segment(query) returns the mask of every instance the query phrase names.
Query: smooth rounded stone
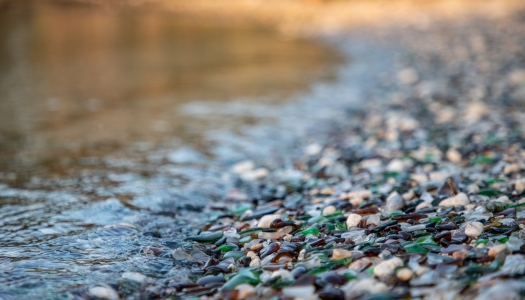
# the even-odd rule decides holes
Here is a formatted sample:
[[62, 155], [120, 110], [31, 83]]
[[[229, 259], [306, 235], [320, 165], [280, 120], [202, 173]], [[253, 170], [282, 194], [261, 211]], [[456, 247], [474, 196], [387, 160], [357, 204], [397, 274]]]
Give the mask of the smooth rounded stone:
[[455, 163], [459, 163], [462, 161], [462, 157], [461, 153], [457, 150], [453, 148], [451, 148], [447, 150], [446, 155], [447, 159], [452, 162]]
[[226, 281], [222, 275], [208, 275], [198, 279], [198, 281], [196, 283], [201, 286], [203, 286], [209, 284], [222, 283], [226, 282]]
[[482, 223], [478, 222], [472, 222], [465, 227], [465, 234], [470, 237], [472, 238], [476, 238], [480, 236], [483, 232], [484, 227]]
[[253, 161], [245, 160], [247, 161], [242, 161], [235, 164], [231, 167], [232, 172], [237, 173], [235, 174], [240, 174], [251, 171], [252, 170], [255, 168], [255, 165]]
[[278, 219], [279, 219], [283, 216], [280, 214], [269, 214], [271, 215], [266, 215], [262, 217], [261, 218], [257, 226], [257, 227], [264, 228], [270, 228], [271, 223], [275, 220]]
[[297, 279], [306, 274], [307, 270], [305, 267], [300, 266], [295, 268], [291, 271], [291, 273], [295, 279]]
[[390, 212], [394, 211], [398, 211], [402, 209], [405, 205], [405, 201], [401, 195], [397, 192], [393, 192], [387, 197], [386, 202], [386, 210]]
[[468, 197], [465, 193], [460, 193], [455, 196], [448, 198], [444, 200], [439, 203], [439, 206], [448, 207], [453, 207], [469, 205], [470, 201]]
[[399, 269], [396, 273], [397, 278], [402, 281], [409, 281], [413, 276], [413, 272], [411, 269], [407, 268], [401, 268], [403, 269]]
[[324, 300], [344, 300], [344, 293], [340, 290], [330, 284], [329, 284], [323, 287], [322, 290], [318, 291], [318, 295], [319, 299]]
[[352, 257], [352, 252], [348, 250], [344, 249], [335, 249], [333, 250], [332, 259], [335, 260], [339, 260], [347, 258]]
[[508, 248], [506, 244], [502, 244], [494, 246], [488, 250], [488, 255], [492, 257], [495, 257], [500, 253], [507, 250]]
[[263, 248], [263, 245], [260, 243], [254, 245], [253, 244], [250, 248], [251, 251], [249, 252], [256, 251], [257, 251]]
[[387, 166], [386, 169], [388, 172], [403, 172], [405, 167], [403, 161], [399, 159], [394, 159], [390, 161]]
[[343, 292], [345, 296], [345, 299], [355, 299], [364, 295], [365, 294], [376, 294], [385, 292], [388, 290], [388, 286], [384, 282], [379, 282], [372, 278], [367, 278], [359, 280], [352, 280], [340, 288]]
[[337, 209], [335, 206], [331, 205], [328, 206], [323, 209], [323, 210], [322, 214], [325, 215], [329, 215], [334, 213], [338, 210]]
[[419, 204], [418, 204], [415, 209], [416, 211], [424, 208], [433, 208], [432, 204], [431, 203], [423, 202]]
[[122, 278], [130, 280], [141, 283], [143, 283], [147, 281], [148, 277], [144, 275], [137, 272], [125, 272], [122, 274]]
[[355, 271], [361, 270], [368, 267], [368, 266], [379, 263], [382, 260], [376, 257], [363, 257], [352, 262], [348, 267], [348, 269], [353, 270], [357, 270]]
[[362, 218], [362, 216], [358, 214], [353, 213], [349, 215], [346, 221], [347, 227], [349, 228], [354, 227], [358, 225]]
[[467, 250], [463, 249], [452, 253], [452, 257], [455, 259], [458, 259], [463, 260], [467, 258], [469, 254]]
[[255, 287], [249, 284], [245, 283], [239, 285], [234, 289], [239, 291], [238, 294], [238, 299], [245, 299], [256, 295], [256, 291]]
[[374, 270], [374, 275], [381, 278], [382, 277], [389, 275], [393, 273], [395, 268], [403, 265], [403, 261], [397, 257], [392, 258], [382, 262], [375, 267]]
[[261, 261], [259, 257], [257, 256], [253, 257], [251, 257], [251, 261], [249, 266], [252, 267], [256, 267], [261, 266]]
[[105, 285], [97, 285], [90, 287], [88, 291], [90, 295], [96, 298], [105, 299], [119, 299], [119, 296], [117, 292], [112, 288], [108, 285], [103, 284]]
[[286, 287], [282, 289], [282, 292], [284, 296], [292, 298], [296, 298], [308, 300], [311, 299], [315, 299], [315, 287], [312, 285], [308, 285], [306, 286], [292, 286]]

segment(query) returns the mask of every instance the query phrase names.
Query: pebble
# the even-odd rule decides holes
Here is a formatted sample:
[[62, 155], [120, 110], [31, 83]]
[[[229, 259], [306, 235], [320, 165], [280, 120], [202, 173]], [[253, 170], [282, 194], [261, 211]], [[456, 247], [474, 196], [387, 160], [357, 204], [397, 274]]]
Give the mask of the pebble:
[[467, 258], [468, 256], [468, 251], [463, 249], [459, 251], [453, 252], [452, 256], [454, 259], [458, 259], [463, 260]]
[[358, 214], [353, 213], [349, 215], [346, 221], [347, 227], [349, 228], [357, 226], [360, 222], [362, 218], [362, 216]]
[[255, 287], [249, 284], [245, 283], [243, 283], [234, 288], [236, 289], [234, 290], [238, 290], [238, 294], [237, 298], [240, 299], [245, 299], [256, 295], [256, 291]]
[[448, 198], [444, 200], [439, 203], [439, 206], [447, 207], [451, 207], [464, 206], [469, 204], [470, 202], [468, 196], [464, 193], [459, 193], [458, 195]]
[[250, 248], [251, 251], [249, 251], [255, 254], [253, 251], [257, 251], [263, 248], [263, 245], [260, 243], [254, 245], [253, 244]]
[[489, 249], [488, 254], [491, 257], [495, 257], [500, 253], [504, 251], [508, 248], [506, 244], [502, 244], [494, 246]]
[[333, 250], [332, 259], [335, 260], [339, 260], [347, 258], [352, 257], [352, 252], [348, 250], [342, 249], [335, 249]]
[[377, 265], [374, 269], [374, 275], [378, 277], [384, 277], [393, 273], [395, 268], [403, 265], [403, 261], [399, 258], [398, 257], [394, 257], [392, 258], [384, 261]]
[[118, 294], [114, 289], [107, 285], [97, 285], [89, 288], [89, 294], [94, 297], [102, 299], [119, 299], [119, 295]]
[[397, 192], [394, 192], [390, 194], [386, 200], [386, 210], [390, 212], [394, 211], [398, 211], [402, 209], [405, 205], [405, 202], [402, 196]]
[[459, 163], [462, 161], [462, 157], [460, 153], [456, 149], [452, 148], [451, 148], [446, 152], [446, 156], [448, 160], [454, 163]]
[[413, 276], [413, 272], [411, 269], [407, 268], [401, 268], [403, 269], [399, 269], [396, 273], [397, 278], [402, 281], [409, 281]]
[[278, 219], [279, 219], [283, 216], [280, 214], [269, 214], [271, 215], [266, 215], [261, 218], [257, 226], [257, 227], [264, 228], [270, 228], [271, 223], [275, 220]]
[[315, 299], [315, 287], [311, 285], [309, 286], [294, 286], [286, 287], [282, 289], [282, 293], [284, 296], [296, 299], [302, 299], [306, 300]]
[[122, 274], [122, 278], [127, 279], [141, 283], [143, 283], [147, 281], [148, 277], [144, 275], [137, 272], [125, 272]]
[[478, 222], [472, 222], [465, 227], [465, 234], [470, 237], [472, 238], [476, 238], [482, 234], [483, 232], [484, 227], [482, 223]]
[[433, 207], [431, 203], [423, 202], [421, 203], [416, 206], [416, 210], [419, 210], [425, 208], [431, 208]]
[[331, 205], [328, 206], [323, 209], [323, 213], [321, 214], [326, 215], [327, 215], [335, 213], [337, 210], [335, 206]]

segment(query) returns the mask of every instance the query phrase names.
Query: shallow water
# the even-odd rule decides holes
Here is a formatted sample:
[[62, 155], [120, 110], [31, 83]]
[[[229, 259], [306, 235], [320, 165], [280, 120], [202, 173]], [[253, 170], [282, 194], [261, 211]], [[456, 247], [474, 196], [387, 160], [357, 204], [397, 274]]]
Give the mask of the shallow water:
[[251, 26], [213, 23], [202, 20], [194, 21], [159, 12], [117, 11], [93, 7], [35, 5], [31, 7], [0, 11], [0, 151], [0, 171], [14, 170], [18, 177], [25, 171], [34, 172], [36, 168], [51, 168], [70, 167], [72, 159], [79, 156], [102, 155], [133, 143], [144, 142], [157, 142], [167, 136], [181, 137], [187, 140], [196, 139], [202, 130], [179, 115], [179, 105], [193, 100], [222, 101], [243, 96], [245, 102], [257, 102], [259, 96], [269, 96], [277, 102], [308, 86], [314, 80], [330, 80], [333, 76], [333, 66], [340, 60], [330, 48], [311, 41], [283, 37], [274, 32]]
[[[292, 160], [302, 153], [307, 143], [330, 141], [329, 131], [348, 122], [345, 108], [359, 106], [357, 101], [390, 61], [384, 49], [375, 48], [356, 40], [331, 39], [346, 57], [354, 55], [362, 60], [340, 64], [336, 70], [332, 62], [341, 62], [326, 46], [308, 41], [284, 40], [274, 34], [253, 29], [225, 28], [172, 24], [170, 19], [163, 21], [120, 15], [122, 22], [139, 22], [135, 26], [153, 23], [154, 33], [160, 28], [174, 32], [190, 30], [182, 40], [193, 46], [178, 51], [194, 52], [203, 43], [209, 43], [211, 53], [224, 52], [219, 60], [214, 54], [208, 62], [190, 63], [171, 57], [172, 46], [178, 48], [169, 35], [152, 38], [150, 52], [166, 47], [164, 52], [150, 54], [153, 60], [164, 54], [167, 61], [138, 63], [136, 72], [121, 66], [128, 66], [121, 56], [119, 43], [114, 40], [122, 23], [102, 26], [106, 40], [97, 38], [100, 53], [81, 50], [88, 45], [62, 52], [73, 54], [70, 61], [51, 55], [38, 59], [40, 51], [19, 61], [2, 61], [11, 67], [1, 76], [4, 92], [16, 84], [33, 86], [13, 90], [2, 104], [4, 136], [13, 136], [2, 151], [5, 170], [0, 188], [0, 298], [17, 299], [42, 295], [46, 298], [61, 297], [72, 288], [82, 289], [91, 284], [116, 282], [124, 271], [139, 272], [151, 277], [177, 279], [191, 274], [191, 266], [179, 266], [171, 257], [171, 249], [184, 245], [181, 238], [196, 231], [192, 226], [203, 222], [202, 212], [211, 201], [222, 200], [235, 185], [235, 180], [228, 171], [233, 163], [249, 159], [270, 168], [281, 167], [289, 169], [285, 175], [293, 179]], [[88, 69], [76, 74], [74, 62], [98, 66], [90, 71], [97, 73], [100, 68], [114, 75], [115, 85], [104, 86], [104, 80], [77, 85], [82, 77], [94, 78]], [[190, 70], [202, 68], [194, 81], [180, 89], [173, 89], [171, 83], [185, 76], [163, 66], [168, 62], [181, 64]], [[33, 13], [20, 20], [11, 18], [23, 37], [41, 31], [44, 25], [32, 27], [31, 23], [48, 17]], [[63, 17], [74, 23], [93, 18], [114, 20], [115, 16], [87, 15], [60, 11], [47, 22], [53, 22]], [[154, 76], [172, 78], [160, 85], [153, 84], [135, 89], [137, 84]], [[238, 52], [213, 41], [217, 34], [239, 45]], [[57, 45], [68, 45], [62, 38], [77, 38], [75, 33], [63, 28]], [[143, 250], [150, 246], [160, 247], [164, 252], [158, 257], [144, 254]], [[134, 43], [135, 56], [148, 52], [147, 42]], [[62, 74], [64, 82], [40, 81], [53, 73]], [[98, 123], [104, 122], [113, 129], [96, 134]], [[84, 61], [82, 53], [91, 58], [102, 57], [99, 65]], [[206, 89], [217, 79], [225, 89]], [[3, 25], [2, 36], [14, 34]], [[269, 78], [270, 82], [261, 82], [257, 78]]]

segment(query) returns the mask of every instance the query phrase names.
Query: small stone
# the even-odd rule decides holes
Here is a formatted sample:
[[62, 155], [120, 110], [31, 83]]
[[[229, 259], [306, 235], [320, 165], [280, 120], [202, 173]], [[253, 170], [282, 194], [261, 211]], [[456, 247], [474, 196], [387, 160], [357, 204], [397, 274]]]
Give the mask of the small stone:
[[333, 250], [332, 259], [335, 260], [339, 260], [351, 257], [352, 256], [352, 252], [348, 250], [342, 249], [335, 249]]
[[383, 293], [388, 290], [388, 286], [384, 283], [376, 280], [372, 278], [366, 278], [359, 280], [352, 280], [340, 288], [343, 292], [345, 296], [345, 299], [355, 299], [359, 298], [365, 294], [374, 294]]
[[488, 254], [491, 257], [495, 257], [500, 253], [508, 249], [506, 244], [501, 244], [499, 245], [493, 246], [493, 247], [489, 249]]
[[358, 207], [363, 201], [363, 198], [352, 198], [351, 197], [350, 202], [354, 207]]
[[451, 148], [446, 152], [446, 156], [448, 160], [454, 163], [459, 163], [462, 161], [462, 157], [460, 153], [456, 149], [452, 148]]
[[315, 294], [315, 287], [312, 285], [309, 285], [305, 286], [291, 286], [283, 288], [282, 291], [283, 295], [290, 298], [299, 299], [303, 299], [307, 300], [312, 299], [316, 299]]
[[416, 206], [416, 211], [424, 208], [431, 208], [433, 207], [431, 203], [423, 202], [421, 203]]
[[257, 226], [257, 227], [264, 228], [270, 228], [271, 223], [275, 220], [278, 219], [279, 219], [283, 216], [280, 214], [269, 214], [271, 215], [266, 215], [262, 217], [261, 218]]
[[454, 259], [458, 259], [463, 260], [467, 258], [468, 256], [468, 251], [464, 249], [463, 250], [457, 251], [452, 254], [452, 256]]
[[410, 280], [413, 276], [413, 272], [411, 269], [407, 268], [401, 268], [403, 269], [399, 269], [396, 273], [397, 278], [402, 281], [406, 281]]
[[249, 297], [254, 296], [256, 295], [256, 291], [255, 287], [249, 284], [245, 283], [243, 283], [234, 288], [239, 291], [237, 299], [245, 299]]
[[328, 206], [323, 209], [323, 215], [327, 215], [335, 213], [337, 209], [336, 208], [335, 206], [331, 205]]
[[482, 223], [478, 222], [472, 222], [465, 227], [465, 234], [470, 237], [472, 238], [476, 238], [482, 234], [483, 233], [483, 229], [484, 227]]
[[257, 244], [253, 245], [250, 248], [251, 251], [257, 251], [261, 249], [262, 249], [263, 245], [260, 243]]
[[251, 258], [251, 261], [249, 266], [252, 267], [256, 267], [261, 266], [261, 261], [259, 257], [257, 256]]
[[392, 258], [382, 262], [375, 267], [374, 270], [374, 275], [381, 278], [386, 276], [392, 274], [395, 268], [403, 265], [403, 261], [397, 257]]
[[390, 161], [386, 168], [388, 172], [403, 172], [404, 170], [404, 166], [403, 161], [402, 161], [399, 159], [392, 159], [394, 160]]
[[394, 211], [398, 211], [402, 209], [405, 205], [405, 202], [403, 198], [399, 193], [395, 192], [392, 192], [388, 197], [386, 201], [386, 210], [390, 212]]
[[521, 169], [519, 165], [517, 164], [506, 164], [503, 170], [503, 172], [506, 176], [507, 175], [511, 173], [519, 173]]
[[147, 281], [148, 277], [144, 275], [137, 272], [125, 272], [122, 274], [122, 278], [127, 279], [141, 283], [143, 283]]
[[455, 206], [453, 207], [460, 206], [464, 206], [469, 204], [470, 202], [468, 196], [464, 193], [459, 193], [458, 195], [448, 198], [444, 200], [439, 203], [439, 206], [448, 207]]
[[346, 222], [348, 228], [354, 227], [358, 225], [362, 218], [362, 216], [361, 215], [352, 213], [352, 214], [349, 215]]
[[97, 286], [90, 287], [89, 290], [89, 294], [94, 297], [96, 298], [105, 299], [119, 299], [119, 295], [118, 294], [114, 289], [107, 285], [95, 285]]

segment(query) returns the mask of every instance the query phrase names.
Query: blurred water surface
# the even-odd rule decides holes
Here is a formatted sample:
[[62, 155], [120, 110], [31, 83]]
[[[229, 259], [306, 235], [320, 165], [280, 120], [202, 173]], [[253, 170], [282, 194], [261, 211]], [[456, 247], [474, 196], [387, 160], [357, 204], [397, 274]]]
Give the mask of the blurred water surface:
[[191, 140], [203, 130], [199, 124], [178, 115], [179, 105], [194, 100], [221, 101], [242, 97], [244, 102], [258, 102], [263, 95], [275, 100], [281, 100], [299, 90], [307, 88], [311, 81], [333, 77], [333, 65], [339, 61], [336, 54], [327, 47], [308, 40], [288, 39], [269, 30], [241, 24], [231, 24], [189, 19], [157, 11], [125, 11], [105, 10], [95, 6], [59, 5], [39, 5], [37, 0], [33, 6], [0, 11], [0, 171], [14, 171], [19, 178], [26, 171], [32, 172], [40, 168], [70, 167], [72, 160], [80, 155], [103, 155], [134, 142], [157, 141], [165, 137], [181, 137]]

